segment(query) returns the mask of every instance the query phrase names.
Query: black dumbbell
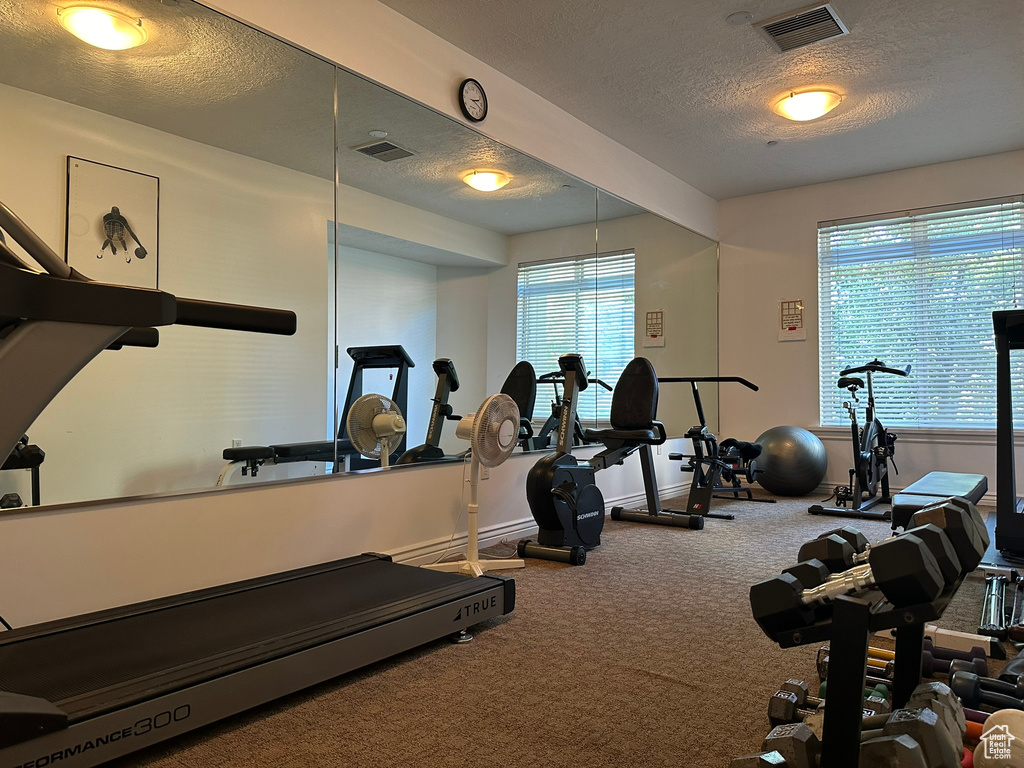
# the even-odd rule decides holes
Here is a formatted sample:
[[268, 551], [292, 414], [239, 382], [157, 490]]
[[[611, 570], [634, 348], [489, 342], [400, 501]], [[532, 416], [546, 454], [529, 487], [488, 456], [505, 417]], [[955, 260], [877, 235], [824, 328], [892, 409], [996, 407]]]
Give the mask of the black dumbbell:
[[798, 579], [805, 589], [813, 588], [826, 582], [831, 575], [831, 572], [826, 565], [819, 560], [813, 559], [803, 560], [794, 565], [783, 570], [782, 572], [792, 575]]
[[[847, 526], [821, 535], [816, 539], [805, 543], [798, 552], [799, 560], [819, 559], [832, 571], [841, 570], [866, 562], [870, 556], [870, 547], [865, 536], [855, 528]], [[949, 535], [969, 538], [968, 532], [954, 526], [947, 532], [937, 525], [920, 524], [912, 532], [925, 541], [941, 568], [946, 586], [951, 586], [961, 577], [963, 570], [954, 545], [949, 539]], [[971, 544], [967, 542], [961, 546], [967, 547]]]
[[822, 562], [831, 573], [837, 573], [845, 570], [857, 564], [858, 551], [846, 539], [835, 533], [827, 533], [805, 543], [800, 548], [797, 556], [799, 561], [816, 560]]
[[804, 589], [800, 581], [789, 573], [754, 584], [750, 590], [750, 602], [754, 618], [768, 636], [774, 638], [778, 633], [810, 625], [815, 621], [815, 606], [829, 603], [839, 596], [876, 588], [894, 605], [903, 606], [931, 602], [942, 593], [945, 583], [939, 565], [923, 540], [910, 533], [883, 541], [871, 548], [868, 563], [848, 570], [811, 589]]
[[964, 574], [972, 572], [980, 563], [984, 557], [987, 546], [975, 520], [967, 509], [952, 502], [946, 502], [941, 504], [927, 507], [915, 513], [907, 524], [906, 532], [914, 532], [915, 528], [929, 524], [935, 524], [946, 533], [960, 562]]
[[950, 675], [956, 671], [967, 671], [987, 678], [988, 672], [987, 662], [983, 659], [973, 659], [969, 661], [958, 659], [949, 660], [936, 658], [929, 650], [922, 650], [921, 658], [922, 664], [922, 676], [931, 677], [937, 674]]
[[950, 676], [950, 687], [962, 700], [965, 706], [971, 708], [976, 708], [980, 705], [984, 705], [998, 709], [1024, 709], [1024, 701], [1013, 696], [989, 691], [984, 689], [978, 676], [968, 672], [957, 672]]
[[[990, 537], [986, 523], [973, 503], [962, 497], [947, 497], [925, 506], [919, 512], [927, 511], [948, 506], [958, 508], [964, 512], [978, 534], [982, 547], [987, 550], [990, 543]], [[911, 528], [908, 523], [907, 529]]]
[[1005, 665], [999, 675], [999, 679], [1016, 684], [1024, 679], [1024, 650]]
[[982, 689], [987, 692], [1002, 694], [1018, 699], [1024, 699], [1024, 684], [1010, 682], [999, 679], [994, 679], [977, 672], [970, 662], [955, 660], [950, 663], [950, 675], [960, 672], [966, 672], [977, 676]]
[[923, 648], [931, 652], [934, 658], [950, 660], [955, 659], [962, 659], [967, 660], [976, 659], [987, 660], [987, 655], [984, 649], [979, 646], [975, 646], [969, 651], [960, 650], [935, 646], [931, 637], [925, 636], [923, 643]]

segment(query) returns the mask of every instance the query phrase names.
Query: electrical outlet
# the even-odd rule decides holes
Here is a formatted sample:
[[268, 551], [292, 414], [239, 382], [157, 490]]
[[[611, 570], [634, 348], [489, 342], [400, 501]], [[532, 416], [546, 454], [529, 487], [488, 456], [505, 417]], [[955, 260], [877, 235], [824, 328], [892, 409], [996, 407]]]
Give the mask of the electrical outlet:
[[481, 465], [480, 470], [480, 480], [487, 480], [489, 477], [489, 468], [485, 466]]
[[242, 445], [242, 440], [237, 438], [233, 438], [231, 442], [231, 447], [234, 448], [240, 448]]

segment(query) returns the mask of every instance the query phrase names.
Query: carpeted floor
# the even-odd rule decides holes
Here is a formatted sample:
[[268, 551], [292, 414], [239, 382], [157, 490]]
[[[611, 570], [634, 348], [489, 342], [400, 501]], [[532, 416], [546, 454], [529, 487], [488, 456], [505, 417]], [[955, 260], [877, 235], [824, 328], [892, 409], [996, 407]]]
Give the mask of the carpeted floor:
[[[442, 641], [116, 762], [117, 766], [252, 766], [406, 766], [418, 768], [496, 765], [603, 768], [726, 766], [732, 757], [757, 751], [767, 730], [766, 701], [784, 679], [793, 676], [817, 683], [814, 662], [816, 645], [782, 651], [765, 637], [751, 618], [747, 596], [749, 585], [793, 563], [800, 543], [822, 531], [845, 524], [856, 525], [874, 541], [888, 534], [886, 523], [809, 516], [806, 499], [776, 503], [721, 502], [738, 517], [735, 521], [710, 520], [700, 532], [608, 521], [601, 545], [582, 568], [531, 560], [525, 570], [506, 572], [517, 580], [517, 605], [514, 613], [479, 628], [474, 642], [461, 646]], [[976, 629], [984, 585], [977, 574], [967, 580], [940, 623], [966, 632]]]

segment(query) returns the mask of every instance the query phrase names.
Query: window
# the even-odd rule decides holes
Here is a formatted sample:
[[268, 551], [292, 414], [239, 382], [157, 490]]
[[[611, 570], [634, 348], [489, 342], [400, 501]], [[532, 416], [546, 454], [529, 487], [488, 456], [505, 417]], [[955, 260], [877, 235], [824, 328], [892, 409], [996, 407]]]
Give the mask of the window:
[[849, 423], [840, 403], [850, 395], [835, 385], [840, 371], [878, 358], [893, 368], [912, 366], [910, 378], [881, 375], [873, 377], [881, 420], [888, 426], [991, 428], [995, 422], [995, 358], [991, 312], [1021, 306], [1024, 298], [1024, 260], [1023, 255], [1024, 196], [862, 219], [818, 223], [819, 279], [820, 416], [822, 425]]
[[[624, 367], [634, 357], [634, 281], [635, 255], [631, 250], [618, 252], [520, 264], [518, 271], [517, 330], [517, 359], [529, 361], [540, 375], [557, 369], [559, 355], [579, 352], [592, 375], [613, 386]], [[585, 423], [596, 424], [599, 419], [606, 422], [610, 411], [611, 392], [591, 384], [578, 403], [578, 416]], [[543, 404], [548, 394], [542, 385], [538, 391], [537, 421], [546, 418]]]

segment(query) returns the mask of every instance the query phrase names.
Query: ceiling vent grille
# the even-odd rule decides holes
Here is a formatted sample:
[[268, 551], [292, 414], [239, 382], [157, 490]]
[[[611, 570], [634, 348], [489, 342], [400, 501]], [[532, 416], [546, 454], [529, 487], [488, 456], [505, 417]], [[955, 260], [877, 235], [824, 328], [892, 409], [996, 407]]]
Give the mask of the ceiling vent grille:
[[841, 21], [829, 2], [802, 8], [752, 24], [765, 34], [777, 50], [784, 52], [824, 40], [845, 35], [850, 32], [845, 24]]
[[387, 141], [377, 141], [364, 145], [351, 147], [351, 149], [384, 162], [388, 162], [414, 156], [414, 153]]

